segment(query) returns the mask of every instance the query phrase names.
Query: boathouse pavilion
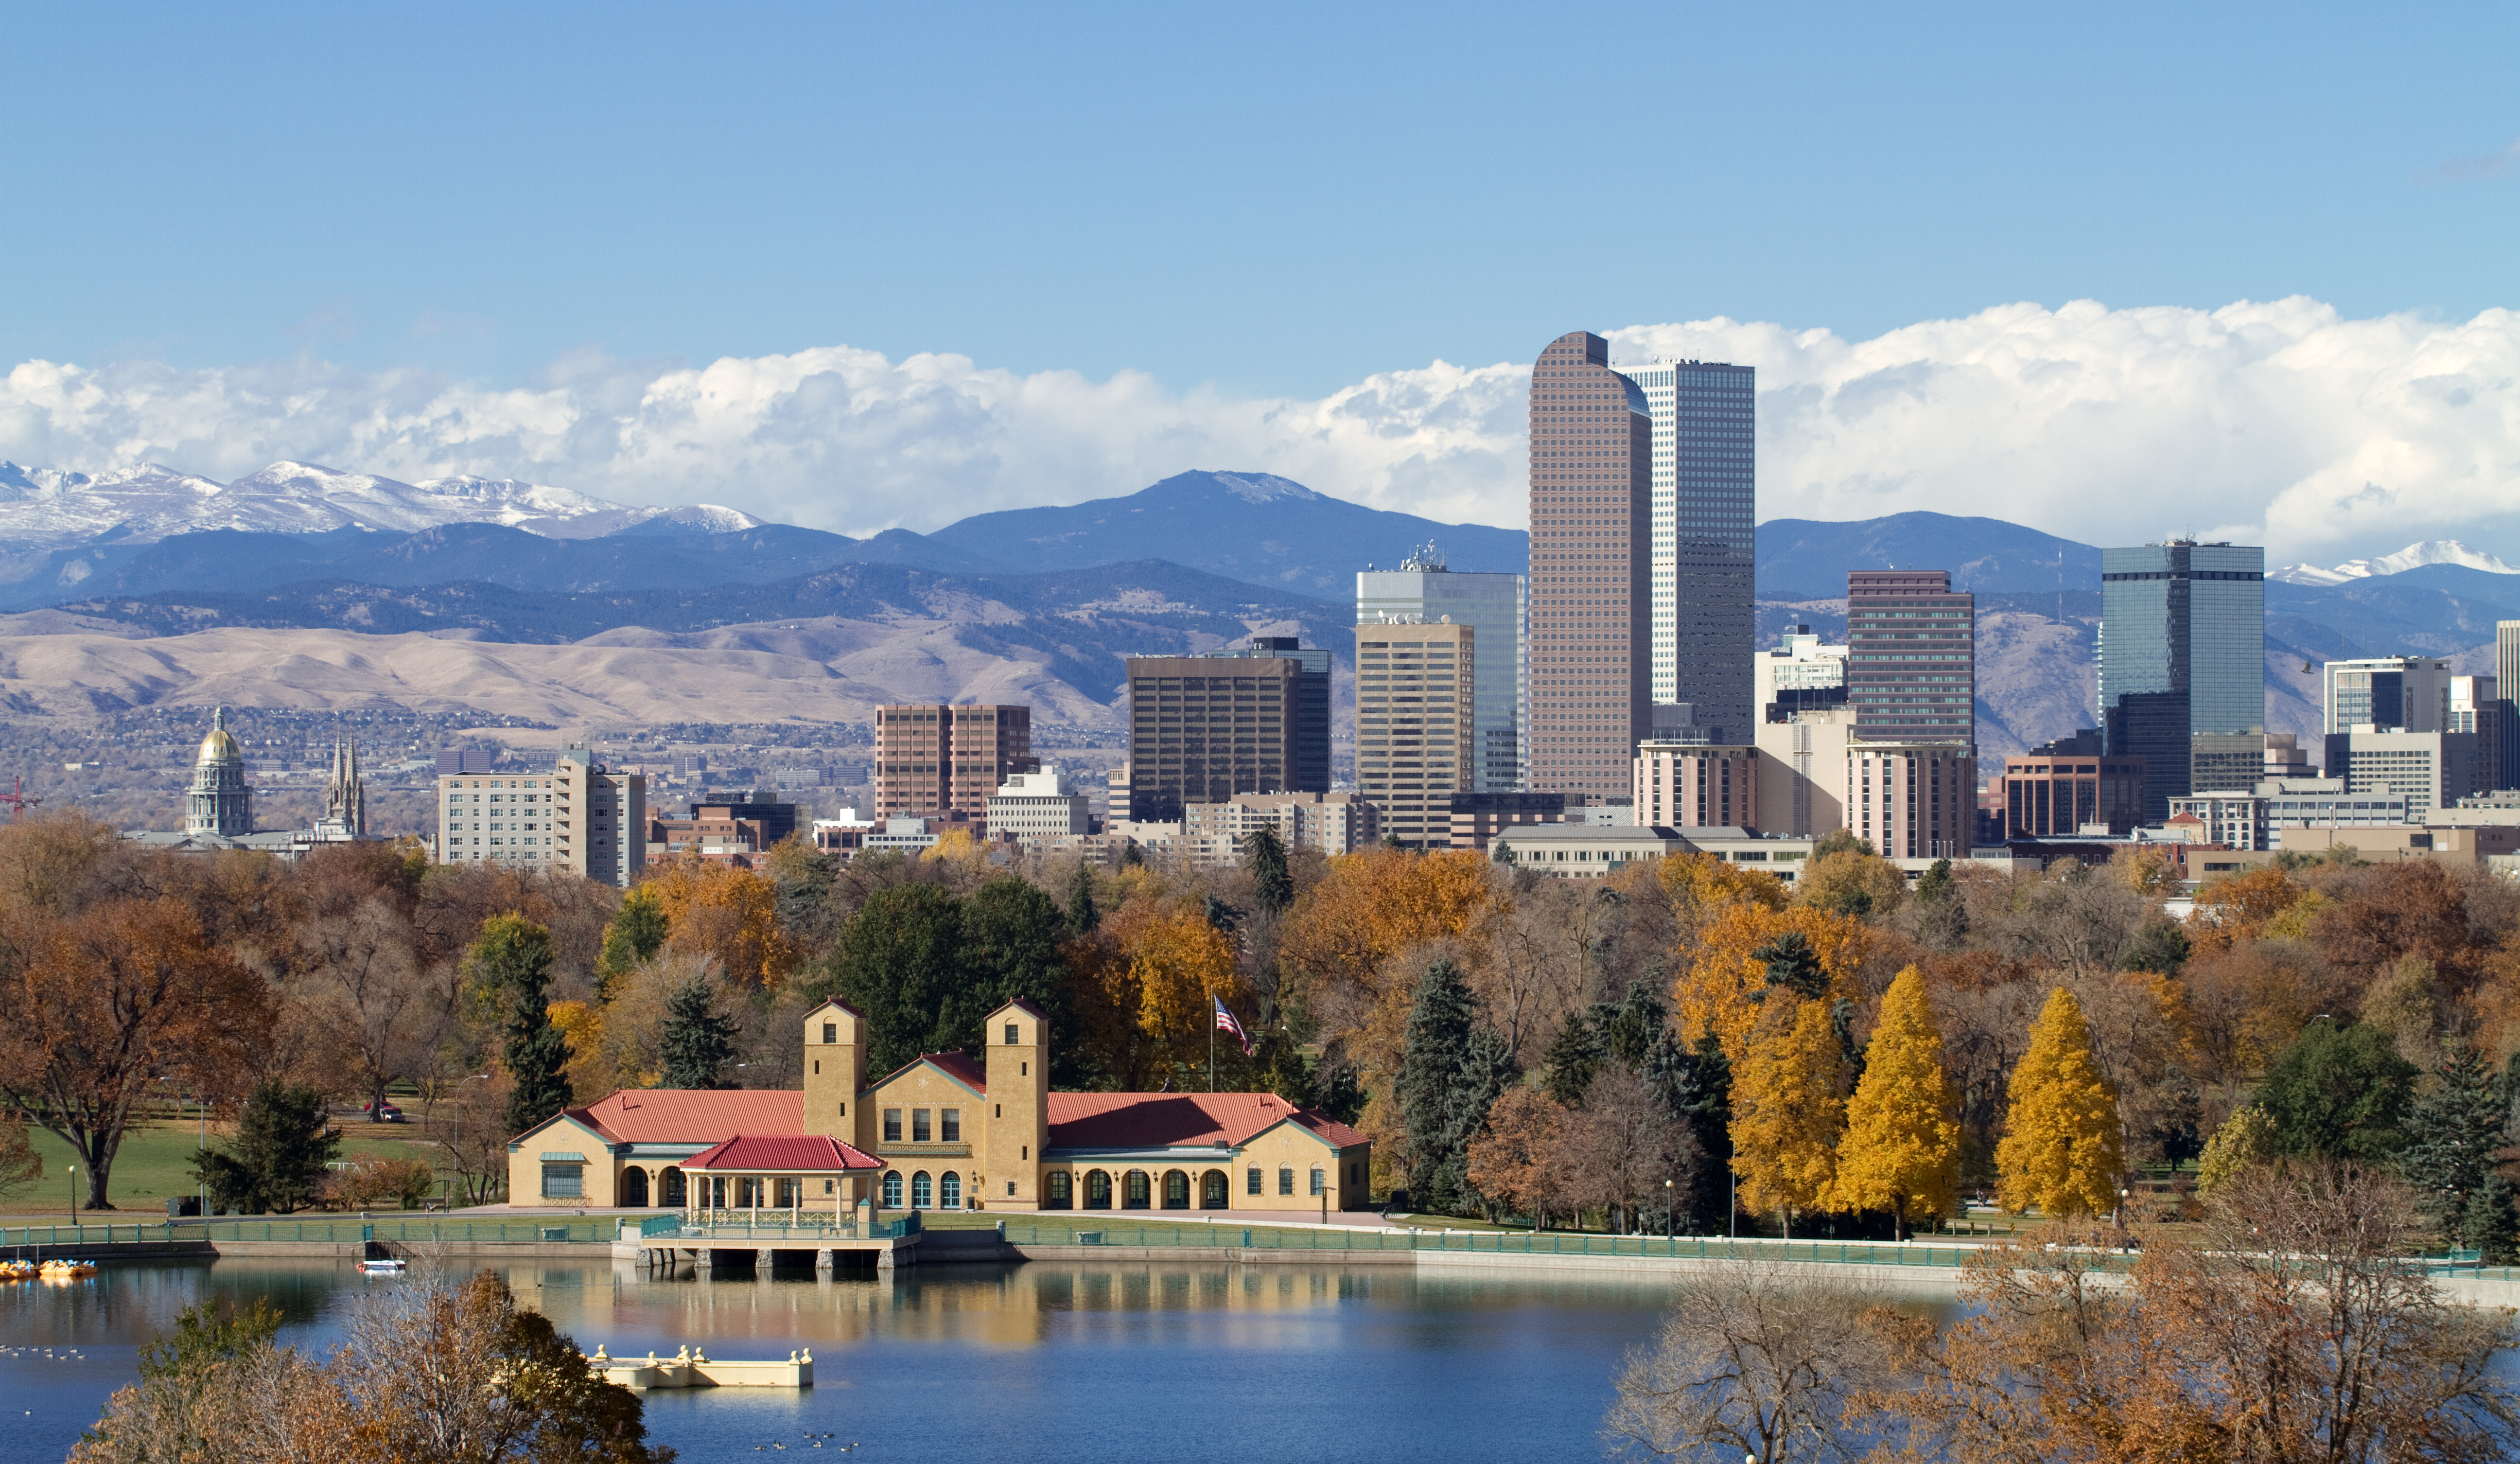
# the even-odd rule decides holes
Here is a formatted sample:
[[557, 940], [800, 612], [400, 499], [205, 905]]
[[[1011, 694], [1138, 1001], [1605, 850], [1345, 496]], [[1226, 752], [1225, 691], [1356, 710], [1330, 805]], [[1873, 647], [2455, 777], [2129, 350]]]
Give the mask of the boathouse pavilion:
[[832, 1001], [804, 1015], [804, 1087], [800, 1090], [623, 1089], [551, 1119], [510, 1141], [510, 1202], [524, 1206], [848, 1212], [864, 1201], [880, 1210], [1145, 1211], [1206, 1212], [1368, 1209], [1371, 1144], [1363, 1133], [1268, 1093], [1051, 1093], [1046, 1082], [1047, 1021], [1020, 999], [990, 1014], [984, 1054], [929, 1053], [870, 1083], [864, 1076], [865, 1019], [843, 1003]]

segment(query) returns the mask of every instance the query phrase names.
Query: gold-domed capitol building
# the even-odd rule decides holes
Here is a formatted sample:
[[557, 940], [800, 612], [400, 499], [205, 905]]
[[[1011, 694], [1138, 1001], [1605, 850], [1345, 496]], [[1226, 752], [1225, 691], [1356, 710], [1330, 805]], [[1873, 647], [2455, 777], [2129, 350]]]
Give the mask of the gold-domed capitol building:
[[249, 848], [292, 859], [316, 845], [373, 840], [366, 830], [364, 789], [357, 749], [344, 741], [335, 743], [326, 792], [326, 813], [307, 829], [256, 832], [244, 744], [226, 727], [224, 707], [213, 709], [212, 727], [200, 743], [186, 795], [181, 832], [128, 832], [125, 838], [146, 846], [197, 852]]
[[214, 709], [213, 726], [201, 743], [187, 799], [184, 831], [187, 835], [209, 835], [234, 838], [253, 832], [251, 791], [247, 782], [243, 748], [225, 726], [224, 707]]

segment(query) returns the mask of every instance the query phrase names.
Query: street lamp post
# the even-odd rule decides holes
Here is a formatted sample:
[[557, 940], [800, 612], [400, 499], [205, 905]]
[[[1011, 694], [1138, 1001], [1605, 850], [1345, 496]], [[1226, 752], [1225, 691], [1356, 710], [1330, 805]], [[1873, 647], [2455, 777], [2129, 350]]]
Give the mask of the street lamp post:
[[1663, 1184], [1666, 1191], [1666, 1238], [1670, 1238], [1675, 1234], [1673, 1206], [1674, 1194], [1673, 1181], [1667, 1177]]
[[77, 1165], [71, 1164], [68, 1167], [69, 1205], [71, 1216], [74, 1220], [79, 1209], [76, 1194], [76, 1182]]

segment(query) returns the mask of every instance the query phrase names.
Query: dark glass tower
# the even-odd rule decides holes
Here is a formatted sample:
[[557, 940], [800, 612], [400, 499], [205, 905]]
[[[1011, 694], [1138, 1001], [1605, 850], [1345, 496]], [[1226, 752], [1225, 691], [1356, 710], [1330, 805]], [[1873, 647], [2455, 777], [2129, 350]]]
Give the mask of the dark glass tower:
[[2109, 755], [2141, 757], [2145, 765], [2143, 820], [2155, 824], [2168, 816], [2168, 800], [2201, 790], [2250, 789], [2265, 774], [2264, 548], [2176, 540], [2142, 547], [2103, 549], [2098, 692]]
[[1685, 359], [1612, 368], [1642, 389], [1651, 421], [1649, 581], [1649, 690], [1655, 706], [1688, 705], [1691, 723], [1714, 741], [1748, 742], [1757, 719], [1750, 667], [1755, 642], [1753, 525], [1755, 516], [1755, 368]]

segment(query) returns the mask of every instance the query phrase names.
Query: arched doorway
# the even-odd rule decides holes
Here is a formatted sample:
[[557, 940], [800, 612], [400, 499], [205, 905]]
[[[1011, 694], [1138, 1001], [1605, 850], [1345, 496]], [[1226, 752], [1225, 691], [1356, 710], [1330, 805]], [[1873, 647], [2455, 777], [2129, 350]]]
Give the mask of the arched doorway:
[[1223, 1170], [1210, 1170], [1204, 1174], [1201, 1187], [1201, 1208], [1208, 1210], [1222, 1210], [1228, 1207], [1228, 1178]]
[[1072, 1175], [1066, 1171], [1053, 1171], [1046, 1176], [1044, 1208], [1063, 1210], [1072, 1208]]
[[1146, 1171], [1133, 1169], [1126, 1172], [1123, 1179], [1122, 1209], [1127, 1210], [1147, 1210], [1150, 1208], [1151, 1186], [1149, 1175]]
[[1191, 1189], [1190, 1178], [1183, 1170], [1167, 1170], [1163, 1177], [1163, 1193], [1162, 1208], [1169, 1210], [1186, 1210], [1190, 1209]]
[[902, 1208], [903, 1194], [903, 1180], [899, 1171], [887, 1171], [881, 1177], [881, 1209], [898, 1210]]
[[911, 1208], [919, 1212], [933, 1208], [933, 1189], [931, 1176], [925, 1171], [914, 1171], [911, 1181]]
[[962, 1176], [957, 1171], [946, 1171], [941, 1175], [939, 1191], [939, 1207], [946, 1210], [958, 1210], [962, 1208], [963, 1196]]
[[1109, 1211], [1112, 1207], [1112, 1181], [1107, 1172], [1098, 1169], [1088, 1171], [1086, 1176], [1084, 1209]]
[[624, 1167], [621, 1176], [618, 1204], [624, 1208], [649, 1208], [649, 1194], [650, 1187], [647, 1169], [634, 1166]]
[[664, 1208], [681, 1209], [686, 1207], [688, 1194], [685, 1173], [677, 1167], [669, 1167], [660, 1171], [661, 1203]]

